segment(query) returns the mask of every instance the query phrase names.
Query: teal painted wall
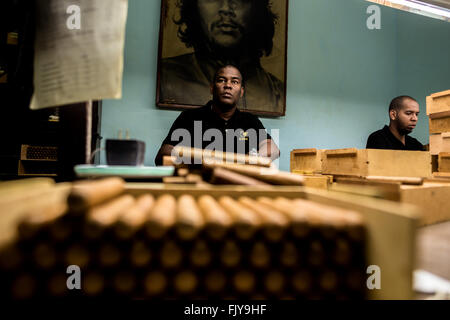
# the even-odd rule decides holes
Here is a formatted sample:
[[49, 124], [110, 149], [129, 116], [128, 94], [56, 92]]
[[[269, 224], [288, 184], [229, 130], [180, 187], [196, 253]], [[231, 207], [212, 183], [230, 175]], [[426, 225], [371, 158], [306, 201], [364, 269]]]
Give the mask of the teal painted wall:
[[429, 129], [428, 118], [426, 114], [426, 106], [425, 97], [433, 93], [450, 89], [450, 23], [411, 14], [400, 12], [398, 15], [398, 39], [399, 43], [398, 50], [399, 54], [398, 63], [398, 90], [399, 94], [407, 94], [410, 92], [418, 101], [421, 107], [421, 113], [419, 117], [419, 125], [413, 134], [424, 144], [429, 142]]
[[[388, 123], [387, 107], [391, 99], [398, 94], [408, 94], [418, 98], [422, 108], [421, 121], [413, 135], [424, 143], [428, 141], [428, 126], [425, 115], [425, 95], [450, 88], [449, 56], [450, 48], [450, 24], [440, 21], [381, 7], [382, 30], [367, 30], [366, 25], [366, 8], [371, 4], [361, 0], [291, 0], [289, 10], [287, 95], [286, 116], [274, 119], [261, 118], [267, 129], [279, 129], [281, 156], [279, 164], [281, 169], [289, 171], [289, 152], [296, 148], [338, 148], [351, 147], [364, 148], [368, 134]], [[156, 74], [160, 5], [160, 0], [131, 0], [129, 4], [125, 51], [125, 62], [123, 82], [123, 98], [119, 100], [105, 100], [103, 105], [102, 124], [103, 139], [116, 137], [118, 129], [129, 129], [132, 138], [146, 141], [146, 165], [154, 165], [154, 158], [162, 141], [179, 112], [156, 109], [155, 102]], [[102, 164], [105, 158], [102, 152]]]

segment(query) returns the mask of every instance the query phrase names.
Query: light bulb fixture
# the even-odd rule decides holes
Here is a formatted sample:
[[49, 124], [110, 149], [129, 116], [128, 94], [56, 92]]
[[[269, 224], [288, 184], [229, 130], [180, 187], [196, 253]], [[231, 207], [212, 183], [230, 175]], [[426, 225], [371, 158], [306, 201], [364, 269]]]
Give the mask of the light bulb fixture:
[[[442, 1], [430, 1], [404, 0], [368, 0], [368, 1], [383, 5], [410, 12], [423, 15], [434, 18], [444, 20], [450, 22], [450, 9], [445, 7], [436, 5]], [[450, 3], [447, 5], [450, 6]]]

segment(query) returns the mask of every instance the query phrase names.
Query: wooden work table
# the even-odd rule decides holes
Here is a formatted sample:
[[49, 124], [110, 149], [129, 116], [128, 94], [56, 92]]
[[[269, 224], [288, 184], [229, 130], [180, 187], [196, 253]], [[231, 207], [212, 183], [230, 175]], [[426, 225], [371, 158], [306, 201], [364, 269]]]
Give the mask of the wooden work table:
[[439, 223], [418, 228], [417, 237], [417, 259], [416, 268], [425, 270], [450, 281], [450, 221]]
[[[418, 228], [417, 236], [416, 257], [416, 269], [424, 270], [436, 275], [447, 280], [450, 280], [450, 221], [439, 223]], [[432, 297], [432, 295], [430, 295], [419, 293], [415, 294], [416, 299], [426, 299]]]

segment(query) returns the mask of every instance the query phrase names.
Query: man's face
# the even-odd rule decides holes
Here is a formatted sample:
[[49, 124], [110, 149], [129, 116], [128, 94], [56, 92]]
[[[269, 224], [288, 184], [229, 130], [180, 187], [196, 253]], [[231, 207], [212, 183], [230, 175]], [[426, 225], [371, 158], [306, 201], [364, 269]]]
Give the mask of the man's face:
[[252, 7], [252, 0], [198, 0], [198, 8], [200, 17], [200, 21], [203, 31], [209, 42], [216, 46], [227, 48], [234, 47], [240, 44], [250, 26], [250, 15]]
[[242, 77], [240, 71], [233, 67], [225, 67], [220, 70], [217, 74], [213, 84], [211, 86], [211, 92], [213, 96], [213, 101], [217, 103], [222, 106], [229, 108], [235, 107], [244, 93], [244, 89], [242, 86]]
[[408, 134], [412, 132], [416, 125], [418, 120], [419, 110], [419, 105], [416, 101], [409, 99], [405, 99], [402, 104], [402, 106], [399, 111], [393, 110], [391, 113], [391, 119], [396, 121], [399, 131]]

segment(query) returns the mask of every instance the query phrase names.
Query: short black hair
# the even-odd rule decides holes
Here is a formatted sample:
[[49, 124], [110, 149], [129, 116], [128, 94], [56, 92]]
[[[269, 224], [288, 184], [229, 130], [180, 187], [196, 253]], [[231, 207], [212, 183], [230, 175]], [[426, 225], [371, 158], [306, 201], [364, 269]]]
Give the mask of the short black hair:
[[394, 110], [400, 110], [403, 106], [404, 101], [409, 99], [417, 102], [418, 101], [410, 96], [404, 95], [396, 97], [392, 100], [389, 106], [389, 111]]
[[237, 66], [233, 64], [228, 63], [219, 67], [215, 72], [212, 79], [211, 83], [214, 84], [217, 78], [219, 72], [225, 68], [230, 67], [234, 68], [239, 71], [239, 72], [241, 76], [241, 86], [244, 87], [245, 85], [244, 75], [243, 74]]

